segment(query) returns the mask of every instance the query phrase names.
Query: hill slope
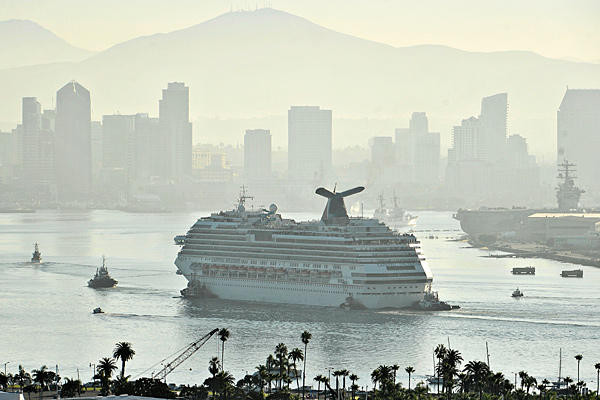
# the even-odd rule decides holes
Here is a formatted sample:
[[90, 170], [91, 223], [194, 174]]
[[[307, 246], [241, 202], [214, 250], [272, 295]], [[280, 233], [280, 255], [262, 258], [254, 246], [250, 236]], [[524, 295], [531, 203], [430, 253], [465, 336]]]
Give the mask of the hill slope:
[[0, 69], [29, 65], [50, 63], [66, 61], [79, 61], [92, 54], [92, 52], [75, 47], [71, 45], [48, 30], [42, 27], [34, 22], [26, 20], [9, 20], [0, 22]]

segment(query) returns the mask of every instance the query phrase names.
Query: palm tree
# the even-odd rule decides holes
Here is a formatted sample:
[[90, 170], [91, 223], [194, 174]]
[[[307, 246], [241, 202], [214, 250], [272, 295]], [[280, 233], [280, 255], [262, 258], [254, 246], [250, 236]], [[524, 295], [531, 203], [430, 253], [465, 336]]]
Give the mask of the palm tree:
[[594, 366], [597, 371], [597, 388], [596, 395], [599, 396], [600, 396], [600, 363], [596, 363]]
[[5, 373], [0, 372], [0, 388], [4, 389], [2, 390], [7, 390], [9, 381], [9, 376], [4, 374]]
[[580, 380], [580, 363], [583, 357], [581, 354], [578, 354], [574, 357], [577, 361], [577, 382], [581, 381]]
[[217, 357], [212, 357], [209, 363], [208, 371], [212, 376], [212, 378], [210, 382], [211, 384], [211, 389], [213, 394], [213, 398], [215, 397], [216, 385], [216, 375], [220, 370], [220, 363]]
[[336, 389], [335, 387], [336, 398], [339, 399], [339, 377], [342, 376], [343, 372], [342, 370], [335, 370], [332, 375], [336, 378]]
[[305, 382], [306, 366], [307, 350], [307, 346], [310, 341], [312, 338], [312, 336], [310, 332], [305, 330], [301, 335], [301, 340], [304, 345], [304, 353], [303, 372], [303, 376], [302, 383], [303, 381], [302, 395], [302, 399], [304, 400], [305, 398]]
[[61, 388], [61, 393], [60, 391], [61, 396], [66, 398], [69, 397], [74, 397], [76, 393], [77, 394], [81, 394], [81, 382], [82, 381], [68, 378], [66, 378]]
[[521, 385], [521, 389], [523, 389], [529, 375], [524, 371], [519, 371], [518, 374], [520, 381]]
[[132, 359], [135, 354], [135, 352], [131, 346], [131, 343], [127, 342], [118, 342], [115, 346], [113, 353], [113, 357], [118, 360], [120, 359], [122, 364], [121, 373], [121, 378], [125, 377], [125, 366], [126, 362]]
[[452, 393], [452, 389], [454, 385], [454, 376], [456, 376], [458, 372], [458, 368], [463, 360], [462, 356], [458, 350], [452, 349], [451, 350], [447, 350], [441, 366], [441, 370], [444, 384], [444, 388], [447, 394], [448, 400], [450, 400]]
[[104, 395], [108, 395], [109, 391], [109, 386], [110, 380], [114, 371], [118, 369], [115, 362], [113, 358], [104, 357], [97, 364], [96, 368], [98, 375], [102, 382]]
[[284, 373], [285, 362], [283, 361], [287, 359], [288, 350], [285, 344], [284, 343], [280, 343], [276, 346], [275, 351], [275, 356], [277, 357], [279, 366], [279, 390], [281, 390], [282, 389]]
[[292, 365], [294, 370], [297, 386], [298, 392], [299, 390], [299, 380], [297, 374], [297, 361], [304, 361], [304, 355], [301, 349], [297, 348], [295, 348], [290, 351], [288, 358], [292, 361]]
[[396, 378], [397, 372], [399, 369], [400, 368], [398, 364], [394, 364], [391, 368], [393, 372], [393, 380], [394, 386], [396, 383]]
[[260, 393], [263, 394], [264, 392], [264, 382], [266, 379], [268, 372], [267, 368], [265, 365], [261, 364], [256, 367], [258, 374], [258, 375], [260, 387]]
[[482, 399], [483, 385], [485, 380], [488, 376], [491, 373], [487, 364], [481, 361], [469, 361], [466, 365], [463, 372], [466, 372], [468, 377], [470, 377], [477, 388], [479, 393], [480, 400]]
[[343, 385], [343, 396], [345, 399], [346, 392], [345, 387], [346, 381], [346, 377], [349, 376], [350, 372], [346, 369], [344, 369], [341, 371], [341, 375], [343, 380], [342, 387]]
[[405, 368], [405, 370], [408, 374], [409, 375], [408, 384], [408, 389], [410, 393], [411, 387], [411, 376], [413, 372], [415, 372], [414, 368], [411, 366], [409, 366]]
[[373, 389], [374, 393], [376, 391], [377, 383], [380, 382], [381, 376], [379, 368], [376, 369], [371, 372], [371, 381], [372, 381], [374, 385]]
[[233, 385], [234, 381], [234, 378], [229, 372], [221, 370], [220, 372], [216, 374], [214, 379], [215, 379], [217, 386], [222, 389], [222, 394], [225, 399], [227, 398], [227, 390], [229, 386]]
[[19, 365], [19, 373], [15, 374], [13, 378], [19, 385], [21, 392], [23, 392], [23, 389], [25, 385], [30, 383], [31, 381], [31, 375], [27, 372], [26, 372], [22, 366], [23, 365]]
[[351, 399], [354, 400], [356, 389], [358, 387], [355, 382], [359, 380], [359, 377], [355, 374], [351, 374], [349, 377], [352, 383], [351, 388], [352, 393], [350, 394], [352, 395]]
[[222, 343], [222, 348], [221, 367], [221, 371], [223, 371], [224, 365], [224, 347], [225, 343], [228, 339], [230, 337], [230, 333], [228, 329], [224, 328], [223, 328], [219, 330], [218, 335]]
[[322, 375], [320, 374], [316, 376], [315, 375], [314, 380], [318, 383], [317, 396], [317, 400], [319, 397], [320, 389], [320, 385], [323, 381], [324, 382], [325, 377]]
[[434, 354], [438, 361], [438, 366], [436, 369], [438, 379], [436, 380], [437, 382], [437, 392], [439, 395], [440, 378], [439, 380], [440, 375], [438, 370], [442, 360], [446, 357], [447, 350], [443, 344], [438, 344], [438, 345], [434, 350]]
[[51, 372], [47, 368], [45, 364], [37, 370], [32, 370], [32, 375], [34, 382], [40, 384], [40, 400], [42, 397], [42, 393], [47, 386], [52, 382], [52, 377]]

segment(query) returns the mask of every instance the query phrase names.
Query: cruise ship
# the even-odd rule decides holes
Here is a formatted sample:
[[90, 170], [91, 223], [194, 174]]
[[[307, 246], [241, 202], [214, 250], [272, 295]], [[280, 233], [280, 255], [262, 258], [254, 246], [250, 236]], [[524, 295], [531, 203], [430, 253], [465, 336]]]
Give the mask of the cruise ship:
[[281, 217], [273, 203], [268, 209], [246, 210], [245, 201], [251, 198], [242, 189], [237, 207], [232, 210], [215, 213], [197, 220], [185, 235], [176, 236], [175, 242], [182, 246], [175, 261], [179, 273], [186, 277], [188, 284], [181, 292], [184, 297], [210, 297], [233, 300], [351, 308], [361, 309], [402, 308], [414, 306], [431, 290], [432, 275], [420, 250], [419, 241], [411, 234], [399, 234], [377, 219], [348, 217], [343, 198], [362, 191], [364, 187], [358, 187], [341, 192], [318, 188], [315, 193], [328, 199], [321, 220], [299, 222]]

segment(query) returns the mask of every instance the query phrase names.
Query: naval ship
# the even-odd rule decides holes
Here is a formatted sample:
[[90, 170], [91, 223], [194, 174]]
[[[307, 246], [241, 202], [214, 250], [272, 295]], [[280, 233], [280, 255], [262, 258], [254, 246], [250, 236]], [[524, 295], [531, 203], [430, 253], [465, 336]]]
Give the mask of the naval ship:
[[268, 209], [246, 210], [245, 201], [250, 198], [242, 188], [237, 206], [232, 210], [215, 213], [197, 220], [185, 235], [176, 236], [175, 241], [182, 246], [175, 261], [178, 270], [189, 282], [181, 292], [184, 297], [212, 297], [233, 300], [371, 309], [410, 307], [423, 300], [425, 293], [431, 291], [432, 275], [421, 252], [419, 243], [413, 235], [397, 233], [376, 219], [348, 217], [343, 198], [364, 191], [363, 186], [340, 192], [318, 188], [315, 193], [326, 198], [327, 202], [320, 220], [298, 222], [281, 216], [273, 203]]
[[557, 209], [534, 209], [518, 207], [509, 208], [491, 208], [483, 207], [477, 210], [464, 209], [460, 209], [452, 216], [456, 219], [460, 221], [461, 229], [471, 237], [476, 240], [486, 235], [499, 235], [518, 232], [522, 228], [527, 217], [537, 213], [553, 213], [557, 214], [575, 211], [579, 210], [579, 202], [581, 195], [584, 191], [577, 187], [574, 180], [575, 164], [566, 160], [558, 165], [558, 174], [557, 178], [559, 182], [556, 188]]

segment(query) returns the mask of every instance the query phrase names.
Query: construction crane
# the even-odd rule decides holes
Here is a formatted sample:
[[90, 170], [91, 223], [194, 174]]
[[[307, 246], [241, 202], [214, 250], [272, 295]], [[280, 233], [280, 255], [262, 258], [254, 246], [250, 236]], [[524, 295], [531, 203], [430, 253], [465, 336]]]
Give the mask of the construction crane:
[[168, 374], [169, 374], [184, 362], [203, 346], [213, 335], [219, 331], [219, 329], [215, 328], [203, 337], [192, 343], [188, 346], [176, 357], [171, 361], [165, 364], [163, 368], [155, 374], [151, 374], [153, 379], [165, 380]]

